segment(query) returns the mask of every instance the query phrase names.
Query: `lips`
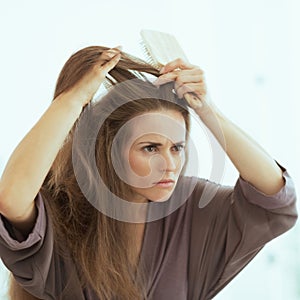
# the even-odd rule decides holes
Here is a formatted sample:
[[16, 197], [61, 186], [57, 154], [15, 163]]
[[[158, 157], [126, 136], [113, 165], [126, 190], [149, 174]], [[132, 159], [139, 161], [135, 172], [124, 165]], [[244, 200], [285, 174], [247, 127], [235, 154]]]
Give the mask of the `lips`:
[[157, 184], [163, 184], [170, 183], [174, 183], [175, 181], [171, 179], [164, 179], [158, 182], [155, 183]]
[[166, 189], [172, 188], [174, 187], [175, 181], [171, 179], [164, 179], [154, 184], [156, 185], [156, 186], [160, 188], [168, 188]]

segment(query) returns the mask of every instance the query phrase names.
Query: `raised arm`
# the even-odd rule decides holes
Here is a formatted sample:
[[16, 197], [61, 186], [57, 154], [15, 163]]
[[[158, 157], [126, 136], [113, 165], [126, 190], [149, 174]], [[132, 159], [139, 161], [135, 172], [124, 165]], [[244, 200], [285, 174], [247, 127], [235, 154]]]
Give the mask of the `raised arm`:
[[175, 81], [175, 90], [180, 98], [185, 97], [189, 104], [207, 127], [214, 135], [227, 154], [230, 159], [239, 172], [242, 178], [250, 183], [259, 190], [268, 195], [276, 194], [284, 185], [284, 181], [281, 169], [271, 157], [251, 138], [221, 113], [208, 98], [206, 88], [205, 82], [202, 70], [195, 66], [178, 59], [167, 64], [161, 71], [161, 75], [155, 84], [163, 84], [171, 81]]
[[65, 139], [81, 112], [83, 107], [90, 101], [104, 79], [107, 73], [116, 65], [120, 58], [119, 49], [113, 48], [102, 53], [97, 64], [90, 69], [76, 84], [67, 91], [62, 93], [52, 102], [50, 106], [34, 126], [22, 140], [13, 152], [5, 168], [0, 181], [0, 213], [7, 219], [17, 228], [25, 234], [30, 231], [34, 223], [36, 216], [36, 212], [34, 200], [57, 154]]
[[262, 147], [236, 125], [233, 123], [216, 109], [212, 109], [203, 116], [201, 110], [197, 113], [202, 116], [202, 119], [206, 126], [210, 129], [221, 145], [222, 145], [230, 159], [239, 172], [242, 178], [250, 183], [260, 191], [267, 195], [272, 195], [278, 192], [284, 185], [284, 180], [281, 168], [276, 163], [274, 159], [270, 157]]

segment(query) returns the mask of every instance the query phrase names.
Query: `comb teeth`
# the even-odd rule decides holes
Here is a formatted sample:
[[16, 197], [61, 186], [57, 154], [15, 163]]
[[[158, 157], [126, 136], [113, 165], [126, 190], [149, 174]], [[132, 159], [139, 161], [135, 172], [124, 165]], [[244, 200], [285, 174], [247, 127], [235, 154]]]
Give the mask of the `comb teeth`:
[[170, 34], [157, 31], [149, 30], [141, 30], [140, 35], [141, 33], [142, 40], [141, 44], [148, 61], [149, 61], [151, 65], [159, 69], [164, 65], [171, 61], [176, 60], [174, 59], [180, 58], [187, 62], [188, 60], [182, 49], [174, 36]]
[[139, 45], [140, 43], [143, 53], [144, 51], [145, 57], [145, 61], [153, 67], [159, 70], [160, 69], [162, 68], [162, 64], [159, 63], [151, 54], [148, 49], [144, 41], [145, 40], [140, 40]]

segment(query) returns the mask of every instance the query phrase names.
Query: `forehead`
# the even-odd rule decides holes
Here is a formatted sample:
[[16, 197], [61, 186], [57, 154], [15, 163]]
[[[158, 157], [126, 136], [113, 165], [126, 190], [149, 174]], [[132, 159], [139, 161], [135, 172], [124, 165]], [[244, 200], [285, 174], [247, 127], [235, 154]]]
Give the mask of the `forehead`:
[[160, 112], [154, 112], [142, 114], [137, 116], [130, 121], [131, 141], [143, 138], [154, 138], [163, 137], [168, 139], [174, 142], [183, 141], [185, 140], [186, 132], [185, 122], [183, 117], [181, 113], [176, 111], [164, 111]]

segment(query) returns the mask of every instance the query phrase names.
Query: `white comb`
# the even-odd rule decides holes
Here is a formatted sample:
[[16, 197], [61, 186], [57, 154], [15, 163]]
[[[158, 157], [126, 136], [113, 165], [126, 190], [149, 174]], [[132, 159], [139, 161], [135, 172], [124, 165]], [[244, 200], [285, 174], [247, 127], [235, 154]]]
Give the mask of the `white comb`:
[[180, 58], [188, 62], [188, 60], [184, 52], [180, 46], [178, 42], [174, 36], [168, 33], [161, 32], [152, 30], [145, 30], [145, 29], [140, 32], [142, 39], [141, 43], [144, 51], [147, 57], [147, 61], [154, 67], [161, 70], [161, 67], [169, 62], [174, 60]]
[[[159, 70], [163, 67], [162, 66], [178, 58], [180, 58], [188, 63], [188, 60], [186, 56], [175, 37], [172, 35], [167, 33], [151, 30], [141, 30], [140, 35], [141, 33], [142, 40], [141, 44], [145, 53], [147, 57], [147, 61], [154, 67]], [[187, 100], [188, 104], [193, 103], [197, 104], [199, 107], [202, 106], [202, 101], [193, 93], [186, 93], [184, 97]]]

